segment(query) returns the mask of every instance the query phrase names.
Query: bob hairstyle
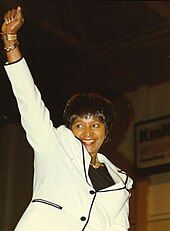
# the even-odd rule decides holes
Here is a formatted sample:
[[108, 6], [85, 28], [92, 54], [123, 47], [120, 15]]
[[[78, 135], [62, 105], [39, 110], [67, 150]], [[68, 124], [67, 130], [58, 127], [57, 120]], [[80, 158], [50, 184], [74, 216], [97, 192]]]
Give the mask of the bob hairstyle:
[[70, 128], [77, 117], [86, 118], [86, 119], [92, 116], [96, 117], [104, 123], [106, 130], [106, 134], [107, 136], [110, 132], [114, 123], [116, 119], [116, 114], [114, 105], [111, 101], [96, 93], [89, 93], [85, 94], [77, 94], [72, 97], [66, 104], [63, 115], [65, 125], [69, 128]]

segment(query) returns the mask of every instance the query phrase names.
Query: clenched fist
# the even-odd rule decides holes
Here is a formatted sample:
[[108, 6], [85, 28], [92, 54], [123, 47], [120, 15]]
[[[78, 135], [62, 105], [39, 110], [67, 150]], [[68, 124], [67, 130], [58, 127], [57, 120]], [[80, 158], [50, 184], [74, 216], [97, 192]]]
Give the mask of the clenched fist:
[[13, 9], [8, 11], [5, 15], [4, 18], [4, 22], [2, 26], [1, 32], [4, 34], [8, 34], [6, 33], [13, 34], [17, 34], [17, 33], [20, 29], [22, 26], [24, 22], [24, 19], [22, 13], [21, 7], [18, 6], [17, 9]]

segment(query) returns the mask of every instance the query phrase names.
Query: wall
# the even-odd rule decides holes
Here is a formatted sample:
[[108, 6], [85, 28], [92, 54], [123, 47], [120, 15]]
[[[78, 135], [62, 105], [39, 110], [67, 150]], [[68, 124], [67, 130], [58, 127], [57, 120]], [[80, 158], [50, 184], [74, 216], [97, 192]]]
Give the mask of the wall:
[[0, 127], [0, 173], [0, 180], [1, 184], [0, 189], [0, 199], [1, 203], [0, 210], [0, 230], [5, 231], [12, 231], [22, 214], [29, 202], [31, 197], [32, 187], [33, 160], [33, 153], [32, 149], [29, 145], [26, 140], [24, 131], [19, 124], [7, 124]]
[[[12, 230], [17, 222], [28, 203], [30, 199], [31, 195], [33, 164], [33, 153], [25, 138], [25, 134], [20, 125], [6, 125], [0, 128], [0, 137], [1, 143], [0, 150], [1, 164], [0, 168], [1, 174], [1, 183], [2, 185], [0, 193], [0, 201], [2, 201], [0, 215], [1, 219], [1, 230], [5, 231]], [[134, 178], [134, 186], [130, 203], [130, 215], [131, 227], [130, 231], [168, 231], [170, 226], [170, 172], [156, 174], [141, 178], [132, 173], [132, 177]], [[134, 161], [134, 136], [133, 125], [137, 122], [163, 116], [170, 114], [170, 82], [168, 83], [152, 87], [145, 87], [141, 88], [137, 91], [126, 94], [125, 96], [131, 103], [134, 109], [133, 118], [128, 128], [121, 138], [121, 142], [118, 149], [118, 154], [114, 156], [115, 160], [123, 154], [119, 161], [123, 169], [130, 171], [132, 170]], [[21, 203], [16, 203], [17, 200]]]
[[[134, 186], [133, 197], [131, 201], [131, 221], [132, 223], [131, 230], [142, 231], [168, 231], [170, 226], [170, 172], [163, 172], [165, 173], [154, 174], [140, 179], [140, 177], [135, 178]], [[134, 162], [134, 124], [140, 121], [143, 121], [168, 115], [170, 115], [170, 82], [151, 87], [143, 87], [134, 92], [129, 93], [125, 95], [131, 103], [134, 110], [134, 114], [133, 119], [126, 133], [125, 138], [122, 142], [119, 147], [120, 152], [126, 154], [127, 158]], [[147, 204], [145, 206], [144, 204], [146, 200]], [[142, 193], [140, 192], [142, 189]]]

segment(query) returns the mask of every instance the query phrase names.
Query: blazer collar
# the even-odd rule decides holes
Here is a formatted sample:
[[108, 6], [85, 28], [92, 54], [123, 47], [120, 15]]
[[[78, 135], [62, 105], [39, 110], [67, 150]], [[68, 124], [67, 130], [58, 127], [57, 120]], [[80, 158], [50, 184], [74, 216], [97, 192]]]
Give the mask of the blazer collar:
[[[125, 188], [125, 182], [123, 180], [120, 176], [119, 169], [115, 166], [103, 155], [99, 153], [98, 152], [97, 156], [100, 162], [105, 164], [106, 168], [107, 168], [109, 173], [115, 182], [116, 184], [110, 187], [109, 186], [109, 191], [122, 189]], [[82, 150], [83, 162], [84, 172], [85, 178], [87, 182], [91, 187], [92, 185], [90, 178], [88, 174], [91, 158], [87, 150], [86, 149], [82, 143]], [[103, 191], [107, 191], [107, 189], [105, 190], [100, 190]]]

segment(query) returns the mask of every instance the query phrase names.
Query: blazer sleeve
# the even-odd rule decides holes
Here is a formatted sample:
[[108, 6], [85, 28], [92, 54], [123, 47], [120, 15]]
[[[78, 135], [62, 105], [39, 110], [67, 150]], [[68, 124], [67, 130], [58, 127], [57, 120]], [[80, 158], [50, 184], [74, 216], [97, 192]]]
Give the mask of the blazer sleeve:
[[117, 216], [114, 221], [111, 228], [112, 231], [127, 231], [129, 228], [130, 227], [129, 222], [129, 197], [125, 203]]
[[24, 129], [25, 129], [27, 138], [30, 144], [36, 151], [41, 152], [45, 151], [48, 145], [48, 141], [53, 128], [52, 122], [50, 118], [49, 112], [41, 98], [41, 94], [35, 85], [31, 74], [26, 62], [23, 57], [21, 60], [15, 63], [4, 66], [12, 86], [13, 92], [16, 98], [18, 106], [21, 116], [21, 122]]

